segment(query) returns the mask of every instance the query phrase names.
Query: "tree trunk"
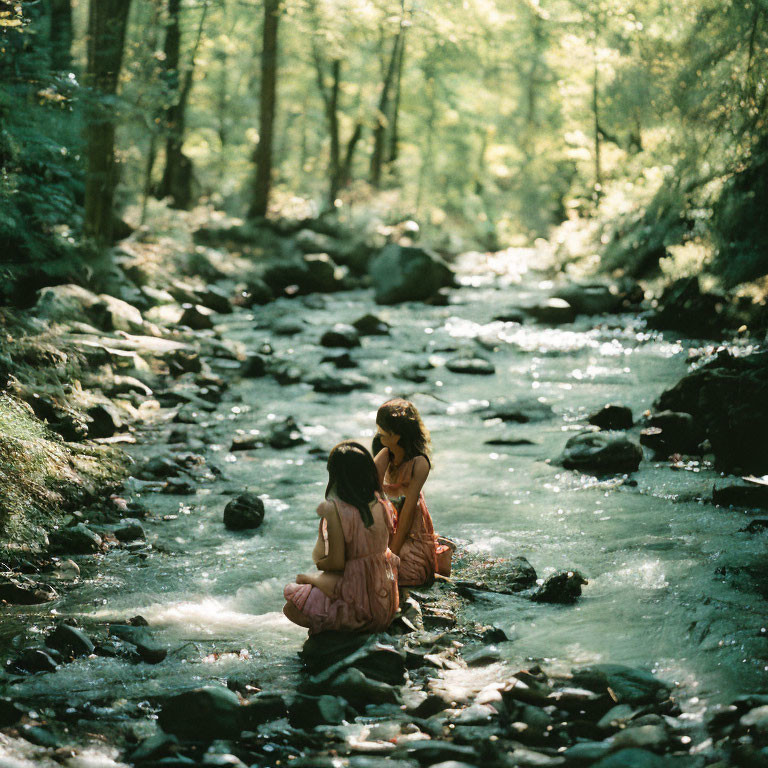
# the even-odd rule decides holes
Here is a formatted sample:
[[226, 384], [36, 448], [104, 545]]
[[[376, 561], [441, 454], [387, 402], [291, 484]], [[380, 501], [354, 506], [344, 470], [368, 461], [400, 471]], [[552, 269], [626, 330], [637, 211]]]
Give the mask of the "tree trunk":
[[[116, 164], [114, 153], [115, 123], [114, 107], [104, 101], [116, 93], [123, 54], [125, 36], [131, 0], [90, 0], [88, 22], [86, 83], [91, 93], [92, 105], [86, 129], [87, 165], [85, 192], [84, 237], [91, 244], [97, 261], [101, 261], [112, 241], [114, 191], [117, 179]], [[99, 271], [103, 264], [94, 264], [95, 271]]]
[[370, 167], [370, 183], [377, 189], [380, 185], [385, 156], [386, 134], [388, 120], [387, 116], [389, 108], [390, 94], [397, 64], [403, 32], [402, 23], [394, 40], [388, 67], [382, 86], [374, 131], [374, 145]]
[[259, 124], [259, 139], [254, 155], [256, 170], [252, 190], [251, 202], [248, 214], [250, 218], [264, 217], [267, 213], [271, 188], [273, 131], [276, 107], [276, 93], [278, 42], [278, 26], [281, 9], [279, 0], [265, 0], [264, 13], [263, 40], [261, 59], [260, 107]]
[[601, 140], [600, 120], [599, 107], [599, 79], [598, 56], [599, 14], [595, 10], [594, 17], [594, 50], [592, 104], [594, 123], [594, 160], [595, 174], [593, 198], [596, 206], [599, 202], [602, 194]]
[[170, 197], [171, 207], [188, 210], [192, 203], [192, 166], [190, 161], [183, 153], [183, 147], [186, 119], [186, 111], [193, 82], [195, 59], [201, 39], [209, 3], [204, 3], [196, 37], [183, 78], [179, 69], [180, 57], [180, 0], [169, 0], [169, 16], [170, 20], [166, 40], [166, 60], [169, 64], [168, 73], [172, 100], [166, 111], [166, 124], [167, 132], [164, 172], [158, 190], [158, 198]]
[[399, 112], [401, 93], [402, 75], [403, 71], [406, 39], [405, 34], [405, 30], [403, 30], [397, 64], [397, 73], [395, 83], [395, 95], [392, 107], [391, 128], [389, 136], [389, 145], [387, 155], [387, 164], [393, 164], [397, 160], [399, 148]]
[[73, 28], [71, 0], [49, 0], [49, 6], [51, 58], [51, 69], [55, 71], [71, 71], [72, 67], [71, 49], [73, 40]]

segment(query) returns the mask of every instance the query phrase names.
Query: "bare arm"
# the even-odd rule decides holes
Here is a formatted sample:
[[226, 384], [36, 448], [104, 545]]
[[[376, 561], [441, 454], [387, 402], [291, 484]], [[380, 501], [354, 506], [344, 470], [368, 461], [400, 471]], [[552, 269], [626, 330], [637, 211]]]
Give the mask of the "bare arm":
[[328, 506], [322, 504], [317, 513], [322, 515], [327, 523], [328, 545], [328, 554], [316, 561], [317, 569], [325, 571], [343, 571], [345, 564], [345, 544], [342, 526], [336, 506], [332, 503], [328, 503]]
[[375, 457], [374, 461], [379, 477], [379, 481], [383, 486], [384, 479], [389, 461], [389, 448], [383, 448]]
[[422, 488], [429, 474], [430, 468], [429, 462], [423, 457], [417, 457], [414, 462], [413, 473], [408, 488], [404, 504], [398, 516], [397, 528], [390, 547], [395, 554], [399, 554], [404, 543], [411, 531], [417, 510], [417, 505]]

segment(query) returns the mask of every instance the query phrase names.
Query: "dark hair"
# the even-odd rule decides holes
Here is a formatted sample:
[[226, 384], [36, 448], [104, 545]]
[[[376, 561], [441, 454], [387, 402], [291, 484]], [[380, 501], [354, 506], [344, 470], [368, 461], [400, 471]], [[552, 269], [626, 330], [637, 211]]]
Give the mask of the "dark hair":
[[357, 508], [366, 528], [374, 523], [369, 504], [376, 499], [376, 493], [382, 493], [377, 470], [371, 455], [363, 446], [356, 442], [349, 440], [338, 444], [330, 452], [327, 464], [329, 479], [325, 494], [327, 499], [333, 492], [343, 501]]
[[431, 445], [430, 434], [423, 423], [418, 411], [411, 402], [401, 398], [395, 398], [384, 403], [378, 410], [375, 423], [388, 431], [400, 437], [399, 445], [404, 449], [404, 460], [409, 460], [420, 455], [425, 457], [431, 465]]

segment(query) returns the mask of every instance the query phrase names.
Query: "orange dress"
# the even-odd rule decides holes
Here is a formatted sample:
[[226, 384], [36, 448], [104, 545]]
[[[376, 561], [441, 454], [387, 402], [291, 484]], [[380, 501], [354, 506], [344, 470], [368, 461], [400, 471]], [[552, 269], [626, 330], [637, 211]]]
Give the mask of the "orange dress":
[[[419, 586], [432, 582], [437, 568], [437, 559], [438, 544], [431, 516], [429, 512], [422, 491], [420, 493], [410, 533], [402, 545], [400, 553], [399, 586]], [[387, 496], [392, 500], [406, 496], [413, 472], [415, 458], [402, 463], [394, 475], [390, 477], [389, 466], [384, 478], [383, 488]], [[395, 528], [398, 526], [396, 516]]]
[[373, 524], [367, 529], [357, 508], [337, 498], [330, 498], [338, 510], [345, 542], [345, 564], [343, 573], [334, 590], [332, 598], [313, 585], [292, 583], [283, 588], [285, 599], [293, 603], [308, 620], [310, 634], [331, 630], [362, 632], [377, 632], [387, 629], [399, 607], [397, 580], [399, 558], [388, 549], [390, 537], [394, 529], [394, 510], [389, 501], [377, 495], [378, 504], [372, 506]]

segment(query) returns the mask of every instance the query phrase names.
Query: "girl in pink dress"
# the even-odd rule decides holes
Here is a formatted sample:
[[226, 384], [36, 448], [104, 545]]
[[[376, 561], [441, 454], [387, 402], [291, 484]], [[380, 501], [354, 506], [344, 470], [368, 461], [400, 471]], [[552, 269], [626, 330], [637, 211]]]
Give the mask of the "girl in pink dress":
[[394, 530], [394, 510], [390, 502], [383, 496], [375, 464], [369, 452], [361, 444], [346, 440], [332, 450], [327, 463], [329, 479], [324, 502], [316, 509], [320, 519], [318, 538], [312, 557], [320, 573], [298, 575], [295, 583], [288, 584], [283, 591], [286, 601], [283, 612], [292, 622], [309, 629], [310, 634], [331, 630], [378, 632], [389, 626], [399, 606], [397, 582], [398, 557], [387, 547]]
[[396, 398], [383, 404], [376, 413], [377, 437], [383, 447], [376, 455], [375, 462], [382, 487], [389, 498], [394, 501], [397, 510], [395, 533], [390, 544], [391, 551], [400, 556], [399, 586], [417, 586], [432, 583], [439, 564], [449, 563], [452, 546], [438, 542], [422, 490], [431, 468], [430, 453], [430, 436], [415, 406], [407, 400]]

